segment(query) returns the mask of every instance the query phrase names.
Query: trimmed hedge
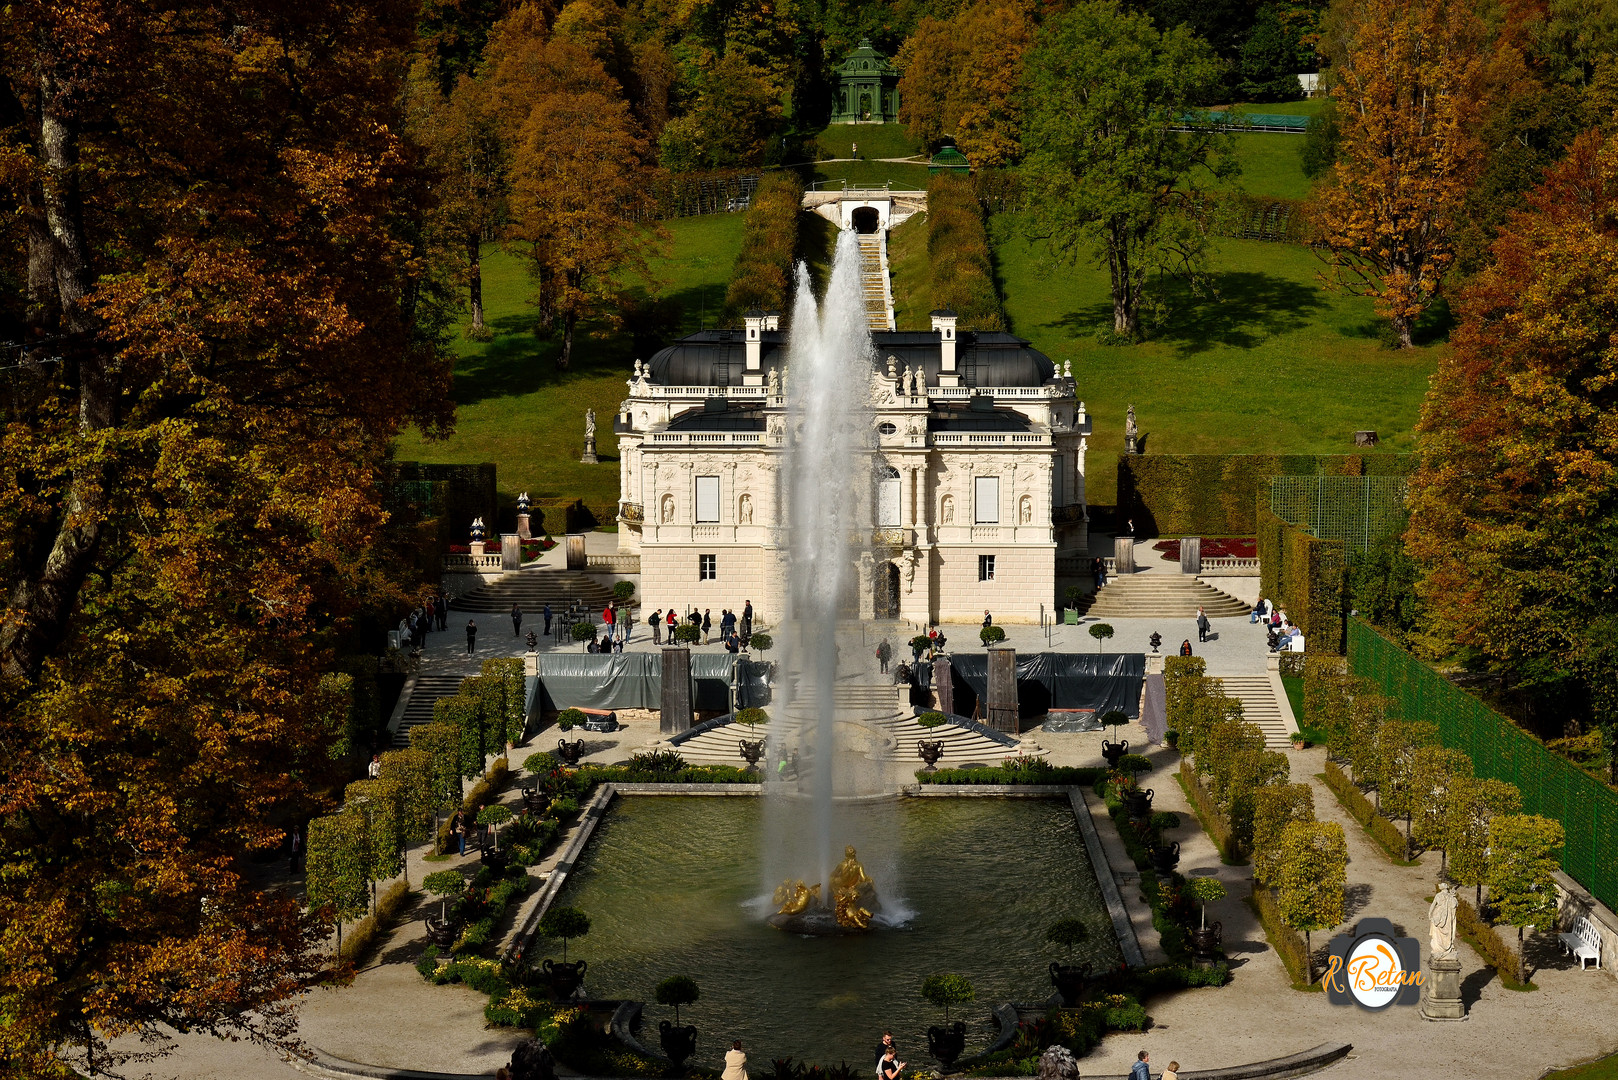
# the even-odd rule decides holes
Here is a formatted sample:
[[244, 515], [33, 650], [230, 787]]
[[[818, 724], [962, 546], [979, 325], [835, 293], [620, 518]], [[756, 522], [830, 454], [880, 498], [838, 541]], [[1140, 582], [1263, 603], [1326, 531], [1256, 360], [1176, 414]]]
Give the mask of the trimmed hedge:
[[359, 966], [370, 954], [380, 941], [398, 922], [413, 896], [408, 884], [402, 880], [395, 883], [379, 897], [372, 913], [354, 925], [344, 939], [338, 958], [341, 963], [353, 967]]
[[1286, 924], [1271, 891], [1266, 888], [1255, 887], [1250, 898], [1250, 903], [1257, 914], [1267, 938], [1283, 962], [1296, 988], [1309, 985], [1309, 973], [1308, 950], [1303, 936]]
[[959, 769], [939, 769], [935, 772], [918, 771], [915, 776], [920, 784], [949, 785], [1025, 785], [1092, 786], [1107, 774], [1108, 769], [1096, 767], [1051, 767], [1044, 770], [1001, 767], [982, 767]]
[[1404, 865], [1412, 864], [1406, 857], [1407, 842], [1403, 834], [1393, 822], [1377, 814], [1373, 804], [1334, 762], [1328, 761], [1320, 778], [1334, 792], [1339, 802], [1394, 863]]
[[1322, 540], [1270, 513], [1265, 496], [1260, 495], [1255, 506], [1256, 531], [1261, 569], [1261, 593], [1281, 605], [1290, 620], [1303, 631], [1308, 652], [1342, 655], [1345, 641], [1345, 607], [1348, 558], [1342, 541]]
[[1202, 826], [1219, 850], [1223, 862], [1236, 866], [1247, 861], [1244, 853], [1234, 839], [1231, 824], [1219, 810], [1201, 782], [1196, 769], [1182, 756], [1179, 773], [1179, 780]]
[[725, 319], [735, 326], [749, 309], [787, 312], [793, 287], [804, 187], [795, 172], [783, 171], [768, 174], [760, 181], [744, 218], [742, 245], [725, 299]]
[[1270, 477], [1285, 475], [1409, 475], [1417, 465], [1414, 454], [1285, 455], [1265, 454], [1199, 455], [1120, 454], [1117, 469], [1118, 517], [1135, 521], [1138, 535], [1224, 537], [1254, 535], [1256, 499], [1261, 496], [1267, 506]]
[[[465, 818], [470, 822], [484, 805], [497, 798], [509, 782], [511, 774], [507, 758], [501, 757], [492, 762], [487, 772], [464, 797], [461, 806]], [[439, 828], [435, 842], [435, 851], [442, 853], [447, 851], [452, 837], [450, 829], [454, 819], [452, 814]]]
[[995, 285], [989, 243], [982, 210], [970, 180], [951, 174], [936, 174], [928, 183], [928, 256], [932, 272], [932, 301], [935, 309], [952, 309], [958, 317], [958, 327], [963, 330], [1004, 331], [1007, 323]]
[[1534, 988], [1531, 983], [1522, 983], [1517, 979], [1518, 955], [1505, 938], [1500, 935], [1495, 927], [1483, 919], [1467, 900], [1459, 899], [1457, 911], [1457, 929], [1459, 934], [1487, 964], [1494, 968], [1503, 985], [1510, 989], [1525, 990]]

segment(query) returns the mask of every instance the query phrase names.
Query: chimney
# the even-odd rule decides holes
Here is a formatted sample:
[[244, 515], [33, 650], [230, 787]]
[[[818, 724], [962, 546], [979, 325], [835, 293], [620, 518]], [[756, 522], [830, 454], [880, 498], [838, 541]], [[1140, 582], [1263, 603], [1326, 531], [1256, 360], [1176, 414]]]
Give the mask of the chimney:
[[762, 351], [761, 335], [767, 319], [763, 312], [755, 308], [747, 311], [744, 317], [745, 339], [745, 357], [744, 384], [751, 386], [762, 385], [761, 355]]
[[779, 327], [781, 312], [772, 310], [764, 313], [765, 321], [763, 329], [766, 331], [778, 331]]
[[930, 312], [932, 330], [940, 334], [941, 368], [938, 385], [952, 387], [960, 385], [957, 363], [957, 346], [956, 313], [946, 308]]

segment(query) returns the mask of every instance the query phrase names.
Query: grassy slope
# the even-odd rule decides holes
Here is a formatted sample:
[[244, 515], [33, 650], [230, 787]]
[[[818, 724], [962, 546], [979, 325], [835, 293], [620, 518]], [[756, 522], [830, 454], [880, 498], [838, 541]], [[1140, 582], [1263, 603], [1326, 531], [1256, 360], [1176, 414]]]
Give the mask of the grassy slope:
[[926, 213], [913, 216], [891, 231], [888, 251], [894, 296], [896, 325], [899, 330], [930, 329], [929, 313], [932, 309], [930, 266], [927, 257], [928, 221]]
[[845, 180], [851, 185], [878, 187], [888, 184], [897, 189], [914, 190], [926, 189], [928, 175], [926, 165], [863, 160], [848, 162], [825, 162], [803, 168], [806, 186], [818, 185], [823, 188], [837, 188]]
[[1614, 1055], [1582, 1065], [1548, 1074], [1543, 1080], [1618, 1080], [1618, 1055]]
[[[510, 502], [518, 491], [526, 490], [536, 499], [563, 497], [610, 504], [618, 499], [617, 447], [611, 424], [635, 358], [631, 337], [596, 324], [581, 328], [571, 372], [558, 373], [553, 364], [560, 345], [559, 335], [543, 338], [533, 335], [534, 315], [525, 303], [531, 289], [521, 262], [496, 248], [487, 253], [483, 264], [485, 305], [496, 338], [486, 344], [455, 338], [457, 420], [455, 434], [444, 443], [428, 444], [412, 429], [396, 442], [399, 459], [454, 463], [495, 462], [502, 503]], [[680, 303], [683, 314], [680, 334], [714, 325], [740, 247], [742, 214], [725, 214], [668, 221], [668, 257], [652, 260], [653, 290]], [[598, 466], [581, 464], [584, 411], [593, 407], [597, 415]]]
[[851, 156], [852, 145], [858, 143], [861, 157], [867, 159], [892, 158], [914, 156], [922, 152], [922, 148], [910, 139], [902, 125], [894, 124], [876, 125], [832, 125], [820, 132], [815, 139], [819, 158], [847, 158]]
[[1176, 296], [1169, 321], [1147, 342], [1127, 348], [1098, 346], [1093, 332], [1111, 319], [1106, 272], [1092, 266], [1054, 267], [1042, 247], [1022, 236], [1020, 215], [1002, 214], [990, 219], [997, 274], [1014, 332], [1027, 338], [1059, 364], [1069, 358], [1094, 422], [1088, 489], [1090, 502], [1107, 505], [1115, 500], [1114, 455], [1121, 451], [1124, 412], [1134, 402], [1148, 451], [1164, 453], [1351, 452], [1353, 430], [1377, 429], [1387, 450], [1409, 450], [1422, 395], [1443, 345], [1394, 352], [1377, 344], [1378, 321], [1368, 300], [1331, 294], [1315, 279], [1319, 265], [1307, 248], [1250, 241], [1219, 241], [1215, 267], [1221, 302]]
[[1237, 153], [1242, 165], [1242, 173], [1234, 182], [1234, 186], [1252, 194], [1274, 196], [1301, 200], [1308, 196], [1310, 182], [1303, 174], [1301, 161], [1302, 135], [1285, 133], [1250, 132], [1235, 135]]

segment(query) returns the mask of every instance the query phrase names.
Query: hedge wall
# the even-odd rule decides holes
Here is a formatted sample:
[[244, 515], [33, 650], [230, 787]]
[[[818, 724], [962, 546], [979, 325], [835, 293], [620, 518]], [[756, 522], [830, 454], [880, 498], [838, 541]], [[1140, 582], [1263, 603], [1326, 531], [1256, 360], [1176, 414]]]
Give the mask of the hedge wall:
[[804, 189], [801, 180], [792, 172], [775, 172], [761, 179], [744, 219], [742, 245], [726, 296], [725, 317], [733, 324], [738, 324], [745, 312], [752, 309], [787, 312], [792, 289]]
[[441, 504], [451, 538], [459, 536], [459, 543], [466, 543], [472, 520], [481, 516], [492, 529], [497, 527], [496, 465], [492, 463], [472, 464], [439, 464], [404, 461], [392, 463], [389, 481], [394, 498], [405, 498], [408, 491], [430, 489], [434, 509]]
[[1341, 541], [1321, 540], [1271, 514], [1262, 496], [1255, 508], [1257, 548], [1261, 567], [1261, 594], [1277, 602], [1292, 622], [1303, 630], [1307, 652], [1341, 655], [1344, 649], [1347, 554]]
[[1134, 520], [1137, 536], [1250, 536], [1255, 528], [1254, 508], [1260, 494], [1268, 504], [1268, 478], [1283, 475], [1407, 475], [1415, 469], [1416, 457], [1408, 454], [1288, 455], [1194, 455], [1120, 454], [1117, 469], [1117, 494], [1120, 517]]
[[928, 185], [928, 254], [932, 276], [932, 301], [934, 308], [955, 310], [960, 329], [1002, 331], [1007, 325], [994, 281], [990, 251], [982, 208], [975, 196], [970, 180], [948, 173], [933, 176]]

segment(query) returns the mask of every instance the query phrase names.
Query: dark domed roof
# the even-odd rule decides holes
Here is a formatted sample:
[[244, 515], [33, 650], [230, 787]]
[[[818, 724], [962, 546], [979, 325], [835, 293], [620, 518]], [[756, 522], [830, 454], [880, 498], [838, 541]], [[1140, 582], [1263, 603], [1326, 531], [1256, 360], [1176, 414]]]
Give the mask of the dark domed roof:
[[[648, 365], [653, 383], [677, 386], [734, 386], [743, 384], [746, 349], [744, 330], [708, 330], [687, 336], [655, 354]], [[1030, 387], [1043, 385], [1056, 375], [1054, 363], [1024, 340], [1006, 332], [960, 332], [957, 347], [957, 368], [962, 385], [970, 387]], [[930, 331], [878, 331], [873, 333], [874, 369], [885, 372], [887, 356], [893, 356], [900, 371], [908, 366], [926, 371], [928, 385], [937, 385], [942, 366], [940, 335]], [[765, 331], [761, 333], [761, 371], [768, 372], [784, 362], [787, 331]]]

